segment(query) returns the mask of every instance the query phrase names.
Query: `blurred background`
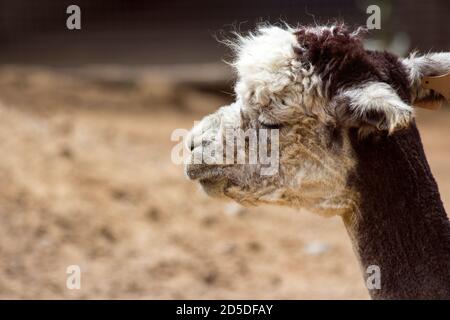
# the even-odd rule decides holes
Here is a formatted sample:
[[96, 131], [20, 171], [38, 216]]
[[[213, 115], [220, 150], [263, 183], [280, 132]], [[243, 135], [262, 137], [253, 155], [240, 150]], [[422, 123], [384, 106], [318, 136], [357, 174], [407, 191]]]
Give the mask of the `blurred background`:
[[[308, 212], [275, 207], [247, 208], [209, 198], [183, 176], [183, 168], [171, 163], [170, 152], [175, 143], [169, 139], [174, 128], [191, 128], [194, 121], [232, 100], [234, 74], [222, 60], [231, 60], [230, 52], [218, 42], [234, 31], [247, 32], [263, 21], [297, 24], [326, 23], [339, 19], [352, 26], [366, 25], [366, 7], [376, 3], [381, 9], [381, 30], [372, 30], [367, 37], [366, 47], [407, 55], [411, 51], [448, 51], [450, 47], [449, 2], [445, 0], [427, 1], [366, 1], [348, 0], [290, 1], [286, 0], [212, 1], [129, 1], [0, 0], [0, 243], [0, 298], [66, 298], [233, 299], [345, 299], [368, 298], [359, 268], [343, 225], [338, 218], [324, 219]], [[418, 110], [418, 122], [430, 164], [440, 187], [442, 197], [448, 213], [450, 208], [450, 110], [447, 106], [436, 112]], [[66, 289], [66, 267], [79, 264], [82, 271], [81, 290]], [[66, 29], [66, 7], [76, 3], [81, 9], [81, 30]]]

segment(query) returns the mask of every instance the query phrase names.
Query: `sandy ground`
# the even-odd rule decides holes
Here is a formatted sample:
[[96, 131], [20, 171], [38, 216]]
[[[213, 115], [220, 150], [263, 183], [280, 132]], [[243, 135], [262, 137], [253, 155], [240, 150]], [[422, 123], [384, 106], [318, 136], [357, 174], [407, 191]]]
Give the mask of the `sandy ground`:
[[[198, 299], [233, 298], [278, 299], [368, 299], [360, 271], [342, 223], [338, 218], [324, 219], [307, 212], [274, 207], [242, 209], [235, 205], [206, 197], [196, 185], [186, 180], [182, 167], [171, 163], [170, 152], [175, 143], [169, 140], [174, 128], [190, 128], [195, 120], [225, 102], [225, 98], [159, 81], [151, 77], [110, 79], [72, 72], [51, 71], [47, 69], [2, 66], [0, 72], [0, 298], [47, 298]], [[418, 120], [427, 153], [448, 210], [450, 202], [450, 110], [435, 112], [420, 112]], [[70, 265], [79, 265], [82, 271], [81, 290], [66, 289], [66, 268]]]

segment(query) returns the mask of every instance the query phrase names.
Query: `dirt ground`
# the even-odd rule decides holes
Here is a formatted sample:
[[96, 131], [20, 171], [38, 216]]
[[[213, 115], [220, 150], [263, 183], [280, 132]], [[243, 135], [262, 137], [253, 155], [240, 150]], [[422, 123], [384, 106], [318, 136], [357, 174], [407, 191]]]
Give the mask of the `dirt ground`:
[[[226, 102], [224, 97], [212, 94], [210, 90], [196, 90], [159, 79], [150, 73], [144, 76], [115, 77], [113, 72], [79, 72], [27, 67], [2, 66], [0, 74], [0, 298], [165, 299], [368, 299], [360, 271], [342, 222], [337, 218], [324, 219], [308, 212], [275, 207], [243, 208], [205, 196], [198, 187], [183, 176], [183, 167], [171, 163], [170, 152], [175, 143], [169, 139], [174, 128], [191, 128], [193, 121]], [[448, 211], [450, 203], [450, 108], [436, 112], [419, 112], [418, 119], [428, 157]], [[80, 265], [82, 273], [80, 290], [66, 289], [66, 268], [70, 265]]]

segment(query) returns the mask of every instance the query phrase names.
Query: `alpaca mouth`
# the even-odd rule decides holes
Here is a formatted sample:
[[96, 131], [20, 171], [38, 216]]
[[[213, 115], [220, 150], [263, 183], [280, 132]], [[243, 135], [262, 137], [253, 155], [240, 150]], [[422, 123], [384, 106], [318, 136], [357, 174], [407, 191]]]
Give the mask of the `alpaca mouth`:
[[213, 197], [220, 198], [224, 196], [224, 191], [227, 185], [228, 185], [227, 178], [223, 175], [222, 166], [215, 165], [197, 164], [188, 164], [185, 169], [187, 177], [192, 180], [196, 180], [201, 184], [202, 188], [209, 196]]
[[191, 180], [199, 180], [201, 183], [203, 179], [204, 180], [212, 181], [218, 179], [222, 178], [222, 166], [215, 165], [199, 164], [187, 164], [185, 170], [187, 177]]

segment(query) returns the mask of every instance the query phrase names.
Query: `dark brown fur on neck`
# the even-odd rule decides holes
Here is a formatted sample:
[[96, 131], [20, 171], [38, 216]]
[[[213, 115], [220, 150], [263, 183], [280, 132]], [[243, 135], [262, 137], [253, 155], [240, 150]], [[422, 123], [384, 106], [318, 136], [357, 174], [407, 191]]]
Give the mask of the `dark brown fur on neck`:
[[378, 265], [381, 269], [381, 290], [373, 289], [369, 291], [373, 298], [390, 299], [450, 299], [450, 225], [440, 197], [437, 185], [433, 177], [425, 156], [419, 133], [414, 123], [410, 127], [391, 136], [384, 135], [375, 139], [366, 139], [362, 141], [356, 137], [356, 133], [352, 133], [352, 143], [357, 156], [358, 164], [355, 172], [349, 180], [349, 184], [360, 192], [362, 201], [354, 217], [356, 224], [352, 226], [348, 219], [344, 219], [351, 235], [355, 242], [355, 248], [359, 256], [364, 273], [368, 265]]
[[[361, 203], [350, 216], [345, 216], [344, 219], [365, 273], [367, 266], [376, 265], [381, 269], [381, 290], [373, 289], [369, 291], [373, 298], [394, 299], [445, 298], [450, 299], [450, 225], [441, 200], [437, 186], [426, 159], [418, 130], [414, 122], [407, 128], [390, 135], [382, 131], [383, 115], [371, 110], [355, 120], [351, 115], [353, 109], [348, 107], [348, 100], [339, 98], [339, 94], [344, 90], [357, 87], [369, 82], [379, 82], [389, 84], [404, 102], [410, 104], [411, 90], [407, 72], [398, 57], [389, 53], [365, 50], [359, 32], [351, 33], [345, 25], [338, 25], [331, 29], [325, 29], [320, 32], [312, 32], [307, 28], [301, 28], [295, 33], [300, 47], [294, 48], [300, 61], [312, 64], [322, 79], [332, 106], [337, 114], [338, 125], [349, 129], [352, 143], [357, 159], [357, 167], [349, 179], [349, 186], [361, 195]], [[374, 129], [372, 135], [363, 139], [358, 138], [358, 129], [366, 125], [372, 125]]]

